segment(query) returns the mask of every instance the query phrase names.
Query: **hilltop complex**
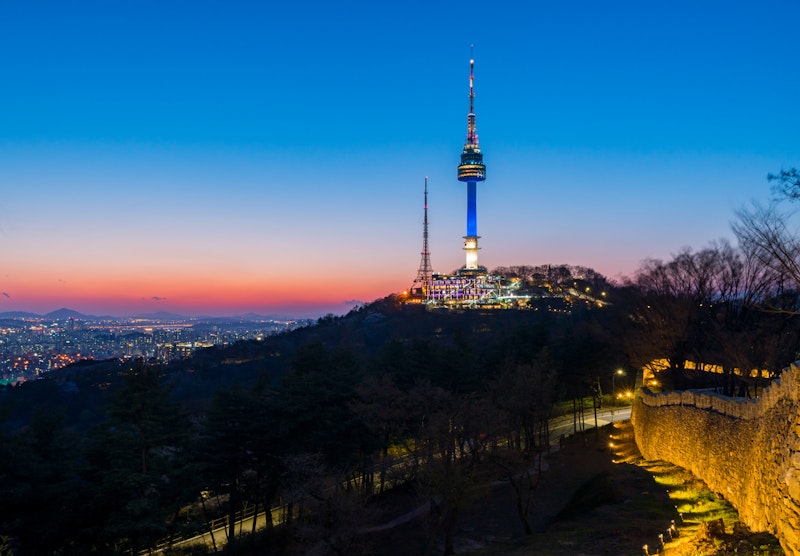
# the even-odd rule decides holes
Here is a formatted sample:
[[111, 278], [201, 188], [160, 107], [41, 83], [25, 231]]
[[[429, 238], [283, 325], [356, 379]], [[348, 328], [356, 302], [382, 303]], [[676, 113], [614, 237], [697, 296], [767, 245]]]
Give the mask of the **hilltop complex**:
[[423, 246], [418, 272], [410, 290], [402, 295], [406, 304], [421, 304], [429, 308], [478, 309], [539, 308], [554, 311], [568, 310], [576, 301], [587, 305], [602, 306], [606, 304], [605, 291], [607, 284], [602, 277], [590, 269], [564, 266], [517, 267], [497, 269], [492, 273], [478, 264], [477, 197], [477, 183], [486, 180], [486, 169], [479, 144], [474, 107], [474, 59], [470, 58], [469, 111], [467, 117], [467, 133], [457, 172], [457, 180], [467, 184], [467, 217], [463, 248], [466, 256], [465, 265], [451, 274], [433, 273], [428, 242], [428, 184], [426, 176], [424, 192]]

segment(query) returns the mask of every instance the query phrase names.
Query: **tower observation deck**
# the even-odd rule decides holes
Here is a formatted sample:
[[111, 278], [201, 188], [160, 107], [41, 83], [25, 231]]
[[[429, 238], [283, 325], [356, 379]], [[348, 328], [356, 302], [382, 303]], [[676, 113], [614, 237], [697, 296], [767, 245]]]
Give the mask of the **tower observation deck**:
[[478, 261], [478, 243], [476, 198], [477, 182], [485, 180], [485, 168], [476, 130], [476, 116], [474, 112], [474, 59], [470, 58], [469, 92], [469, 110], [467, 124], [467, 135], [461, 156], [461, 161], [458, 167], [458, 180], [467, 183], [467, 229], [464, 238], [464, 249], [466, 253], [465, 271], [475, 271], [479, 270]]

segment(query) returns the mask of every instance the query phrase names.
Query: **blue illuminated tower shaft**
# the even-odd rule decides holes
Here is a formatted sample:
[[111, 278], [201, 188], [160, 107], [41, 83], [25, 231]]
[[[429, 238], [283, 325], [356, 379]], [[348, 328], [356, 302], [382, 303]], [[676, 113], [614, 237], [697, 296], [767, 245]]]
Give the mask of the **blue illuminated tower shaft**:
[[476, 198], [477, 181], [467, 182], [467, 226], [466, 237], [477, 237], [477, 221]]
[[477, 207], [476, 195], [477, 191], [477, 182], [485, 180], [485, 167], [479, 145], [475, 122], [474, 103], [474, 59], [470, 59], [470, 74], [469, 89], [470, 109], [468, 115], [468, 126], [467, 137], [461, 155], [461, 162], [458, 168], [458, 180], [467, 183], [467, 231], [464, 240], [464, 248], [466, 255], [465, 270], [478, 270], [478, 258]]

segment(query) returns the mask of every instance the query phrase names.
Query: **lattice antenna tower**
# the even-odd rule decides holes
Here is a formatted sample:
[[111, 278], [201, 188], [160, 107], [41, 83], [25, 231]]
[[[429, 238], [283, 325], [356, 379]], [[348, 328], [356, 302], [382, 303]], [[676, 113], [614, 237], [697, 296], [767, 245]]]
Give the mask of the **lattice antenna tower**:
[[428, 179], [426, 175], [424, 190], [424, 209], [423, 232], [423, 248], [421, 254], [421, 260], [417, 275], [412, 286], [412, 291], [421, 293], [427, 295], [432, 277], [432, 269], [430, 259], [430, 255], [428, 239], [428, 183]]

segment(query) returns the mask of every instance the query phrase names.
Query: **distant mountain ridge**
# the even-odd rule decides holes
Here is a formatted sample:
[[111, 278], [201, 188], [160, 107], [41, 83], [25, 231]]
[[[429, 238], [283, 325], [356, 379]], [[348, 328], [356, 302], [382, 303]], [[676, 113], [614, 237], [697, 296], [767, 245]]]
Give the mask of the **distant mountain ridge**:
[[20, 311], [11, 311], [9, 312], [4, 312], [0, 313], [0, 318], [11, 319], [18, 318], [16, 319], [23, 318], [40, 318], [43, 316], [37, 314], [28, 312]]
[[23, 311], [16, 311], [0, 312], [0, 319], [51, 319], [56, 321], [72, 319], [90, 321], [124, 320], [132, 318], [159, 321], [227, 322], [236, 321], [258, 322], [272, 320], [282, 321], [287, 320], [303, 320], [298, 317], [283, 315], [260, 315], [252, 312], [241, 315], [235, 315], [218, 317], [208, 316], [191, 317], [165, 311], [120, 317], [116, 317], [108, 315], [96, 315], [84, 314], [68, 308], [61, 308], [45, 314], [40, 314]]
[[62, 308], [55, 311], [50, 312], [44, 315], [44, 317], [49, 318], [56, 320], [66, 320], [70, 318], [77, 319], [92, 319], [96, 320], [101, 317], [99, 317], [92, 315], [85, 315], [77, 311], [66, 308]]

